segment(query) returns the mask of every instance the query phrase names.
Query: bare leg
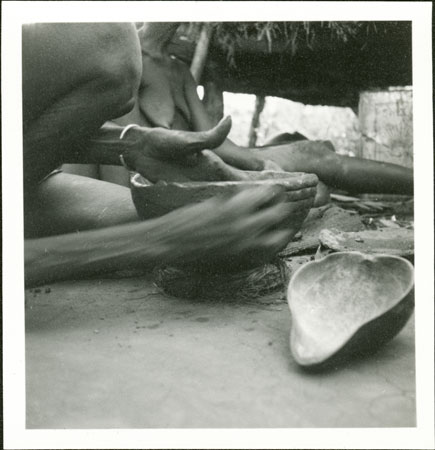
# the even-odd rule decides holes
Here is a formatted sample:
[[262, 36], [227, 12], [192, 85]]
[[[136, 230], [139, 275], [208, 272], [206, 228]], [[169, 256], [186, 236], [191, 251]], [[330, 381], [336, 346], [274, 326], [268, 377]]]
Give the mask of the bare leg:
[[95, 179], [99, 179], [99, 168], [97, 164], [62, 164], [62, 172], [66, 173], [84, 176]]
[[413, 170], [399, 165], [360, 158], [356, 158], [345, 156], [338, 156], [339, 160], [339, 171], [336, 177], [338, 186], [350, 192], [382, 193], [401, 194], [413, 195]]
[[284, 144], [288, 144], [294, 142], [302, 140], [309, 140], [305, 136], [297, 132], [293, 133], [281, 133], [277, 135], [266, 141], [266, 143], [259, 148], [262, 148], [272, 146], [276, 146]]
[[[308, 142], [308, 138], [301, 134], [297, 132], [293, 133], [282, 133], [274, 137], [269, 140], [262, 146], [257, 148], [263, 149], [271, 147], [271, 148], [275, 148], [281, 145], [286, 144], [290, 144], [299, 141], [304, 141]], [[317, 187], [317, 192], [314, 203], [314, 207], [322, 206], [326, 204], [330, 201], [330, 190], [327, 185], [323, 182], [319, 180]], [[330, 151], [334, 152], [335, 150], [331, 142], [325, 142], [323, 149], [325, 151]]]
[[262, 159], [274, 161], [286, 171], [297, 171], [315, 173], [325, 183], [330, 186], [346, 190], [350, 192], [413, 194], [413, 170], [398, 165], [369, 160], [338, 155], [331, 150], [330, 142], [312, 141], [299, 141], [294, 143], [254, 150], [255, 154]]
[[87, 230], [108, 227], [138, 221], [138, 217], [132, 201], [129, 189], [110, 183], [72, 174], [59, 173], [49, 177], [38, 186], [37, 191], [33, 197], [33, 201], [25, 211], [25, 232], [26, 238], [32, 238]]
[[99, 172], [99, 179], [109, 182], [114, 183], [121, 186], [128, 187], [129, 185], [129, 173], [124, 167], [120, 166], [104, 165], [103, 164], [98, 166]]

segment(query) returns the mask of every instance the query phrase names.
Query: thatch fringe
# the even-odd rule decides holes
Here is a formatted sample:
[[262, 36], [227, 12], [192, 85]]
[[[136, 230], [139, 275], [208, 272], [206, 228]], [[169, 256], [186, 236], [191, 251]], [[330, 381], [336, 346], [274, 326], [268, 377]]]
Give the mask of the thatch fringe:
[[[372, 21], [336, 22], [331, 21], [319, 22], [309, 22], [213, 22], [209, 24], [213, 29], [213, 43], [221, 48], [226, 55], [229, 63], [234, 65], [236, 48], [243, 40], [250, 39], [267, 42], [267, 47], [270, 53], [275, 42], [285, 42], [285, 46], [292, 55], [296, 54], [299, 49], [304, 47], [312, 49], [316, 43], [326, 39], [332, 42], [345, 43], [357, 37], [367, 39], [379, 33], [387, 33], [390, 28], [395, 26], [396, 22], [376, 22]], [[184, 24], [183, 33], [190, 39], [196, 41], [200, 34], [203, 23], [193, 23]]]

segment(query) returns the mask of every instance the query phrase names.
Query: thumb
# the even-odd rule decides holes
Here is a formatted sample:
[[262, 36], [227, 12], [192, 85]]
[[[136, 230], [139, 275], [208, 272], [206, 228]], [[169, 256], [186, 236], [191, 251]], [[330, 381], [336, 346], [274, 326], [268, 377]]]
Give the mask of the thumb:
[[226, 116], [225, 118], [221, 119], [215, 127], [210, 130], [204, 132], [203, 140], [202, 144], [204, 145], [204, 149], [213, 149], [221, 145], [227, 137], [231, 129], [232, 125], [232, 121], [231, 116]]
[[199, 152], [206, 149], [212, 149], [217, 147], [223, 143], [227, 136], [231, 128], [232, 124], [231, 117], [228, 116], [220, 121], [215, 127], [207, 131], [200, 132], [196, 132], [169, 130], [162, 128], [156, 128], [149, 130], [147, 136], [148, 144], [159, 152], [160, 156], [170, 159], [182, 158]]

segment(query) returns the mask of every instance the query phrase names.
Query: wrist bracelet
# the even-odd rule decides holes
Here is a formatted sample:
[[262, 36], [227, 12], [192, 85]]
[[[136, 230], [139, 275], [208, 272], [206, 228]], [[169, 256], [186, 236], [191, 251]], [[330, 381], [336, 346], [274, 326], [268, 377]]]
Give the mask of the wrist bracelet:
[[123, 167], [130, 171], [132, 170], [127, 164], [124, 159], [124, 158], [123, 154], [120, 154], [119, 157], [119, 159]]
[[[140, 125], [136, 124], [130, 124], [126, 126], [125, 126], [122, 131], [119, 138], [121, 141], [124, 137], [128, 130], [135, 127], [140, 127]], [[123, 154], [120, 154], [119, 157], [121, 163], [126, 169], [130, 171], [131, 169], [125, 162]]]
[[139, 127], [140, 129], [140, 125], [136, 124], [130, 124], [126, 126], [125, 126], [120, 135], [119, 139], [122, 140], [129, 129], [136, 127]]

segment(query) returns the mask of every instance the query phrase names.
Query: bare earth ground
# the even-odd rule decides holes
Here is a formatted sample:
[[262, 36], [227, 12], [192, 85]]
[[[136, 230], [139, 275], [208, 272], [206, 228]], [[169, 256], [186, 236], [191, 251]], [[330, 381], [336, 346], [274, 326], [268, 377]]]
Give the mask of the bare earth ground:
[[291, 356], [289, 346], [290, 314], [281, 293], [248, 302], [218, 302], [180, 299], [163, 295], [148, 277], [112, 280], [106, 279], [58, 283], [40, 291], [27, 291], [26, 342], [27, 428], [192, 428], [393, 427], [415, 427], [414, 325], [412, 319], [397, 337], [372, 357], [360, 360], [338, 370], [320, 374], [308, 374], [298, 368]]
[[[377, 353], [323, 373], [308, 373], [299, 368], [292, 357], [289, 345], [291, 318], [283, 290], [258, 298], [236, 299], [230, 295], [220, 301], [201, 298], [186, 299], [169, 296], [156, 286], [150, 274], [121, 279], [99, 279], [65, 282], [26, 291], [26, 399], [28, 428], [188, 428], [397, 427], [415, 427], [415, 403], [414, 322], [413, 317], [397, 336]], [[412, 205], [409, 201], [396, 204], [357, 200], [341, 202], [347, 209], [331, 206], [321, 215], [324, 226], [337, 226], [336, 215], [340, 212], [340, 227], [346, 230], [412, 228]], [[294, 243], [299, 249], [308, 247], [301, 256], [291, 254], [286, 260], [291, 271], [313, 258], [317, 243], [311, 244], [310, 238], [322, 228], [315, 222], [302, 228], [302, 237]]]

